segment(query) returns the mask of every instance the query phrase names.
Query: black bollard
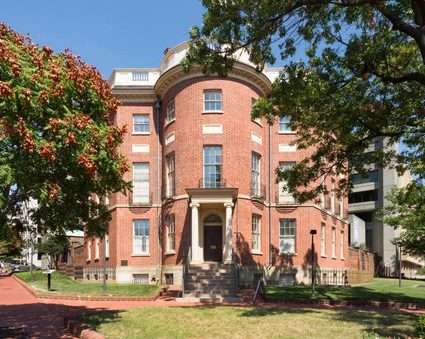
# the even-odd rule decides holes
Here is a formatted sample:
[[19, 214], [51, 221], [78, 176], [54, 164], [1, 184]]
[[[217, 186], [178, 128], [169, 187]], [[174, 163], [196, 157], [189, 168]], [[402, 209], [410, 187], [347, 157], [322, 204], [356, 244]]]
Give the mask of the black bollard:
[[51, 272], [47, 273], [47, 277], [48, 279], [47, 278], [48, 291], [51, 291], [51, 273], [49, 273]]

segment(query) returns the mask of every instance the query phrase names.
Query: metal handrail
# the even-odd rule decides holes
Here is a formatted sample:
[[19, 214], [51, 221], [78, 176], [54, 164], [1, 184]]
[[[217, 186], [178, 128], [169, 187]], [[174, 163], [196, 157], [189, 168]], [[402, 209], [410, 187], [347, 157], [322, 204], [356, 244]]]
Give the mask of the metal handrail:
[[134, 199], [133, 192], [130, 191], [129, 194], [128, 198], [129, 200], [129, 205], [132, 206], [151, 206], [153, 202], [153, 194], [154, 193], [150, 192], [148, 197], [147, 195], [147, 200], [145, 201], [139, 202], [135, 202]]
[[257, 198], [263, 200], [265, 200], [266, 194], [266, 186], [263, 184], [258, 185], [254, 185], [250, 184], [250, 194], [251, 198]]
[[299, 204], [299, 203], [296, 199], [292, 197], [292, 199], [290, 202], [289, 200], [287, 201], [280, 199], [285, 195], [281, 195], [279, 191], [278, 190], [275, 194], [275, 202], [279, 205], [292, 205]]
[[226, 188], [226, 179], [222, 178], [220, 182], [214, 183], [216, 185], [212, 187], [205, 187], [205, 185], [204, 178], [200, 178], [198, 182], [198, 188]]

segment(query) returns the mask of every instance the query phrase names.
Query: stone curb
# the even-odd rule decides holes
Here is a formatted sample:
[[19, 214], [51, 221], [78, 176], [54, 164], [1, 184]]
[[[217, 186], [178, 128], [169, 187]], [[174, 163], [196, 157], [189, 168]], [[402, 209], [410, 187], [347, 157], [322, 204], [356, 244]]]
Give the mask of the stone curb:
[[371, 301], [355, 300], [336, 300], [320, 299], [316, 300], [306, 299], [298, 299], [276, 298], [267, 298], [267, 303], [277, 303], [300, 304], [316, 305], [337, 306], [345, 306], [368, 307], [391, 308], [399, 308], [411, 310], [425, 310], [425, 303], [403, 302], [395, 302], [377, 301], [369, 300]]
[[75, 320], [75, 318], [69, 318], [65, 317], [64, 320], [64, 327], [66, 328], [72, 333], [78, 337], [84, 339], [105, 339], [105, 336], [96, 331], [88, 325], [82, 322]]
[[61, 294], [63, 295], [57, 295], [46, 293], [40, 293], [32, 287], [17, 277], [12, 275], [15, 280], [35, 297], [39, 299], [65, 300], [91, 301], [128, 301], [132, 302], [141, 301], [154, 301], [158, 299], [164, 292], [164, 288], [161, 288], [154, 296], [150, 297], [126, 296], [92, 296]]

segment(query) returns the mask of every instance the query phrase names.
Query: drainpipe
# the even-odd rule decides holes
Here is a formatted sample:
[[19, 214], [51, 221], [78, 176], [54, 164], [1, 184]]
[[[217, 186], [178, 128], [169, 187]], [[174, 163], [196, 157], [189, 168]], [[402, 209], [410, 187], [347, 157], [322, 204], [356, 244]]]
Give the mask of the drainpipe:
[[158, 267], [157, 269], [159, 282], [162, 283], [162, 267], [161, 262], [162, 254], [161, 231], [161, 210], [162, 212], [161, 205], [161, 172], [160, 167], [161, 169], [161, 158], [160, 127], [160, 115], [161, 101], [158, 99], [156, 99], [154, 104], [155, 112], [156, 125], [157, 141], [157, 195], [156, 210], [157, 214], [156, 216], [157, 220], [158, 242]]
[[269, 131], [268, 129], [269, 137], [269, 147], [268, 176], [268, 198], [269, 202], [268, 206], [269, 218], [269, 269], [271, 268], [272, 264], [272, 212], [271, 208], [272, 198], [272, 125], [270, 121], [269, 123]]

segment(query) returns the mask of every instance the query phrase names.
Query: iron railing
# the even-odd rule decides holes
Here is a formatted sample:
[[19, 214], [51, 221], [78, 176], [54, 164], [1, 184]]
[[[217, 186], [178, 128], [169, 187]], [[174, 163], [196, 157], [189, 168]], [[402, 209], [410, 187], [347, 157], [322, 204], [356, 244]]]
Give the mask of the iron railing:
[[250, 194], [251, 198], [257, 198], [255, 199], [265, 200], [266, 196], [266, 187], [264, 184], [260, 184], [254, 185], [250, 184]]
[[129, 192], [128, 199], [129, 197], [129, 205], [132, 206], [151, 206], [153, 201], [153, 193], [151, 192], [150, 191], [149, 195], [139, 196], [135, 198], [133, 192]]
[[278, 191], [277, 191], [275, 195], [275, 200], [276, 204], [281, 205], [292, 205], [299, 204], [299, 203], [292, 195], [286, 194], [282, 194], [282, 192]]
[[223, 179], [223, 178], [219, 181], [213, 181], [215, 182], [210, 181], [206, 181], [204, 178], [200, 178], [198, 182], [198, 188], [226, 188], [226, 179]]

